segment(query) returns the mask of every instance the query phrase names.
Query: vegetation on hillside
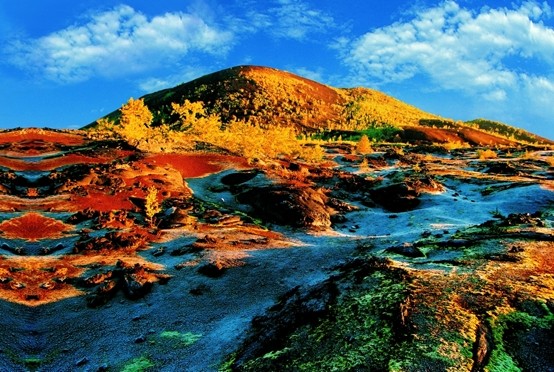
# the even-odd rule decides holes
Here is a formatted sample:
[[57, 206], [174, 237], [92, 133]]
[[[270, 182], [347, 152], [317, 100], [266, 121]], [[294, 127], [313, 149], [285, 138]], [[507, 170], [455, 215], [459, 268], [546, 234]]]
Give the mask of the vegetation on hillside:
[[[218, 115], [223, 123], [239, 120], [262, 127], [277, 126], [293, 126], [296, 130], [311, 132], [321, 129], [362, 130], [374, 126], [391, 125], [395, 126], [416, 125], [421, 118], [437, 119], [436, 115], [429, 114], [375, 90], [362, 88], [350, 89], [337, 89], [287, 72], [274, 69], [250, 66], [240, 66], [211, 74], [181, 85], [144, 96], [144, 102], [153, 113], [153, 122], [155, 126], [169, 123], [175, 120], [172, 104], [188, 100], [192, 102], [203, 102], [207, 113]], [[121, 112], [114, 112], [107, 117], [112, 121], [118, 121]]]
[[[364, 135], [374, 142], [400, 142], [423, 141], [445, 143], [454, 143], [460, 146], [477, 145], [550, 143], [549, 141], [524, 131], [501, 123], [480, 119], [464, 123], [430, 114], [378, 91], [365, 88], [338, 89], [283, 71], [269, 68], [250, 66], [239, 66], [207, 75], [176, 87], [149, 94], [100, 120], [89, 127], [110, 128], [119, 135], [144, 149], [170, 151], [174, 148], [193, 148], [195, 143], [204, 142], [235, 152], [249, 152], [251, 157], [273, 157], [277, 154], [299, 154], [299, 144], [293, 145], [291, 138], [295, 136], [313, 140], [344, 140], [358, 142]], [[275, 137], [280, 144], [277, 149], [271, 144], [263, 141], [269, 137]], [[152, 112], [141, 116], [138, 112], [145, 108]], [[260, 146], [271, 153], [262, 156]], [[137, 117], [131, 121], [125, 118], [126, 114]]]
[[137, 100], [131, 99], [121, 109], [119, 123], [113, 123], [106, 119], [102, 119], [95, 131], [104, 133], [109, 136], [117, 135], [131, 144], [144, 151], [157, 152], [181, 150], [192, 150], [199, 144], [205, 144], [243, 156], [249, 159], [259, 159], [276, 158], [280, 156], [299, 156], [308, 161], [319, 161], [323, 155], [322, 150], [316, 151], [312, 148], [304, 149], [297, 138], [293, 128], [270, 127], [265, 129], [258, 125], [246, 123], [238, 120], [224, 124], [218, 115], [207, 113], [202, 102], [191, 102], [187, 100], [181, 104], [172, 103], [172, 115], [178, 119], [171, 123], [154, 125], [150, 123], [152, 115], [144, 104], [142, 99]]
[[418, 126], [421, 120], [441, 120], [440, 117], [423, 111], [417, 108], [378, 91], [366, 88], [342, 89], [341, 94], [347, 99], [343, 111], [344, 118], [341, 129], [358, 130], [363, 130], [372, 127], [388, 125], [392, 125], [397, 127], [410, 126]]
[[500, 136], [504, 138], [508, 138], [517, 141], [527, 143], [531, 143], [544, 142], [545, 139], [537, 136], [522, 129], [517, 128], [498, 122], [490, 120], [482, 119], [476, 119], [471, 121], [465, 122], [464, 125], [484, 131], [488, 133], [492, 133]]

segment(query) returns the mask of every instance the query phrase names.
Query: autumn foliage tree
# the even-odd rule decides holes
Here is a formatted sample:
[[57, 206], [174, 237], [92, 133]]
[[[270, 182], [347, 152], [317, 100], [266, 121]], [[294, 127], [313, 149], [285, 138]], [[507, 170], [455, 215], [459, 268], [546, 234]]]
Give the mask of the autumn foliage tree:
[[141, 98], [137, 100], [130, 98], [128, 102], [121, 107], [120, 125], [114, 128], [116, 132], [128, 140], [131, 144], [136, 145], [142, 140], [148, 137], [149, 134], [150, 124], [153, 118], [152, 114]]
[[188, 133], [197, 136], [197, 138], [205, 142], [213, 142], [220, 134], [222, 125], [220, 117], [214, 114], [208, 114], [205, 109], [202, 101], [192, 102], [185, 100], [182, 104], [172, 103], [173, 113], [179, 115], [179, 121], [170, 126], [177, 131]]
[[158, 190], [153, 186], [148, 188], [145, 200], [145, 212], [147, 221], [152, 228], [155, 224], [155, 215], [161, 212], [161, 207], [158, 201]]
[[360, 139], [356, 146], [356, 149], [359, 154], [367, 154], [371, 152], [372, 152], [372, 150], [370, 142], [367, 136], [368, 135], [363, 135]]
[[141, 98], [137, 100], [131, 99], [120, 109], [121, 115], [118, 126], [106, 121], [99, 122], [99, 130], [112, 130], [124, 139], [141, 150], [155, 152], [164, 151], [189, 150], [194, 148], [194, 144], [199, 142], [208, 143], [250, 159], [268, 159], [282, 156], [303, 157], [305, 161], [313, 162], [320, 161], [325, 151], [320, 147], [302, 147], [294, 128], [271, 125], [266, 126], [241, 120], [232, 120], [223, 124], [220, 115], [207, 113], [202, 101], [193, 102], [186, 100], [182, 103], [171, 103], [172, 112], [178, 119], [170, 123], [163, 123], [156, 126], [151, 125], [153, 116]]

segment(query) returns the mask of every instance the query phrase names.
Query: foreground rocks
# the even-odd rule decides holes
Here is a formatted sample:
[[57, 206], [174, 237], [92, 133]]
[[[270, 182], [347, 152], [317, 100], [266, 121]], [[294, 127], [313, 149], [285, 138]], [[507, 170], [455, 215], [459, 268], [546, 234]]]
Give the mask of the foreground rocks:
[[96, 142], [80, 134], [30, 130], [24, 143], [17, 143], [18, 133], [0, 132], [0, 296], [3, 315], [1, 325], [7, 336], [0, 343], [0, 370], [213, 370], [353, 370], [444, 371], [516, 370], [548, 371], [554, 368], [551, 344], [554, 314], [553, 258], [553, 181], [551, 152], [530, 152], [520, 159], [522, 149], [494, 150], [499, 159], [480, 159], [476, 149], [449, 151], [434, 144], [416, 147], [375, 146], [373, 154], [357, 155], [347, 143], [329, 147], [325, 162], [316, 165], [286, 158], [253, 165], [229, 155], [206, 153], [182, 154], [147, 154], [116, 140]]
[[257, 188], [253, 188], [237, 195], [237, 200], [242, 203], [249, 204], [253, 209], [253, 214], [270, 223], [315, 229], [324, 230], [331, 226], [331, 216], [334, 210], [327, 205], [328, 201], [328, 197], [320, 190], [315, 190], [310, 187], [295, 189], [285, 187], [273, 186], [275, 187]]

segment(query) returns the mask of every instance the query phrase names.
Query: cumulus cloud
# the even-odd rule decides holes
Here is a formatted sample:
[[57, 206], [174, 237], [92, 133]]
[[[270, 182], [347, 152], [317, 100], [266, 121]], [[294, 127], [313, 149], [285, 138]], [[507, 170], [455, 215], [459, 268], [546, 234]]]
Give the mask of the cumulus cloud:
[[[515, 8], [483, 8], [477, 11], [464, 8], [452, 0], [446, 0], [438, 6], [414, 11], [407, 20], [374, 30], [350, 42], [342, 41], [339, 46], [346, 65], [350, 67], [358, 82], [378, 84], [400, 82], [416, 77], [428, 78], [434, 86], [443, 89], [459, 90], [492, 101], [504, 101], [513, 94], [538, 90], [552, 94], [553, 81], [548, 75], [554, 66], [554, 29], [545, 26], [543, 21], [552, 17], [552, 11], [547, 3], [526, 2]], [[543, 76], [528, 76], [521, 69], [521, 61], [546, 66]]]
[[106, 76], [126, 74], [147, 71], [168, 63], [175, 62], [194, 52], [199, 52], [220, 55], [227, 52], [233, 40], [233, 34], [208, 24], [200, 18], [194, 15], [180, 12], [168, 13], [150, 18], [128, 6], [122, 5], [111, 10], [93, 15], [82, 25], [76, 25], [40, 38], [31, 40], [20, 40], [12, 43], [10, 50], [12, 63], [22, 68], [36, 72], [48, 79], [66, 83], [83, 81], [97, 75]]

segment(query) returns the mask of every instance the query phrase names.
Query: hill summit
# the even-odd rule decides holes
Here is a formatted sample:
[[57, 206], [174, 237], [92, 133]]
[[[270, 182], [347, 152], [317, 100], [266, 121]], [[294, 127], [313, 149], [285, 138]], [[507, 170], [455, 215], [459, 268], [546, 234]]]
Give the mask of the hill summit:
[[[464, 123], [429, 113], [376, 90], [367, 88], [336, 88], [278, 69], [256, 66], [238, 66], [209, 74], [180, 85], [143, 96], [144, 102], [154, 115], [154, 125], [176, 121], [171, 103], [181, 103], [187, 100], [193, 102], [202, 101], [208, 113], [218, 115], [223, 123], [239, 120], [265, 128], [275, 126], [292, 127], [300, 133], [329, 132], [336, 136], [373, 128], [388, 129], [378, 140], [394, 140], [405, 142], [456, 142], [474, 145], [513, 145], [518, 143], [535, 144], [549, 144], [553, 142], [522, 130], [500, 123], [482, 119]], [[114, 111], [106, 117], [116, 121], [120, 112]]]

